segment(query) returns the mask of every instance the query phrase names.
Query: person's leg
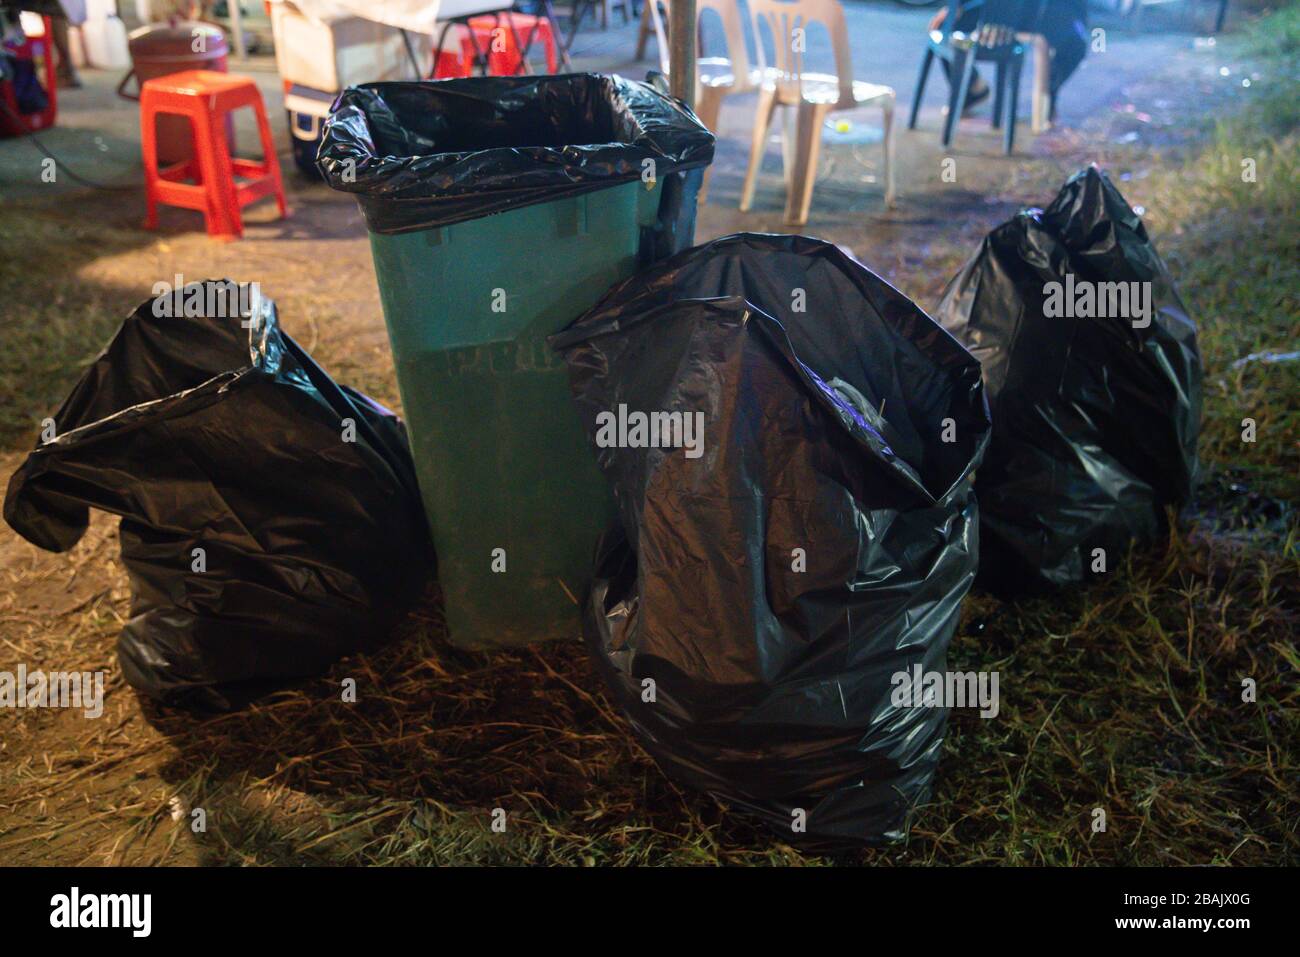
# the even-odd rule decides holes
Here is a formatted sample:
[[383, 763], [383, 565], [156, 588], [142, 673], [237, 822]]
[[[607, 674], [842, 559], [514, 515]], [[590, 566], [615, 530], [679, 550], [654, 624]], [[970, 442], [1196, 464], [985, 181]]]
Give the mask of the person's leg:
[[1087, 27], [1081, 22], [1076, 22], [1071, 30], [1056, 35], [1048, 34], [1048, 41], [1053, 49], [1053, 54], [1050, 86], [1053, 97], [1085, 59], [1088, 51]]
[[1050, 81], [1051, 111], [1054, 117], [1057, 94], [1060, 89], [1086, 57], [1089, 41], [1086, 0], [1057, 0], [1046, 5], [1038, 29], [1053, 50]]
[[70, 51], [68, 36], [69, 23], [65, 16], [52, 16], [52, 43], [57, 53], [57, 71], [58, 83], [60, 87], [78, 88], [82, 85], [74, 66]]
[[[969, 88], [962, 115], [972, 112], [974, 108], [988, 99], [992, 90], [980, 75], [978, 69], [972, 69]], [[978, 22], [978, 11], [968, 8], [963, 10], [954, 29], [959, 31], [972, 29]], [[954, 77], [951, 63], [945, 59], [940, 61], [950, 86], [960, 81], [960, 76]], [[941, 23], [942, 17], [937, 18]]]

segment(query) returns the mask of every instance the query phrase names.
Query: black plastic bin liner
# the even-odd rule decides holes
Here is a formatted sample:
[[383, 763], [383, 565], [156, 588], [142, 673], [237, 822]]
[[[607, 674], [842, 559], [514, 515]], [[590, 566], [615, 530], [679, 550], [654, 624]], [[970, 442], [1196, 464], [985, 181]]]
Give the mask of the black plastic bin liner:
[[[895, 674], [942, 670], [960, 605], [977, 569], [977, 515], [969, 480], [988, 440], [989, 420], [976, 361], [904, 295], [829, 244], [805, 237], [740, 234], [691, 249], [615, 287], [601, 303], [552, 340], [568, 362], [576, 405], [616, 496], [626, 545], [609, 535], [587, 606], [586, 639], [595, 660], [642, 744], [671, 778], [716, 794], [766, 821], [787, 840], [825, 846], [901, 838], [909, 808], [926, 798], [942, 743], [946, 711], [891, 705]], [[703, 414], [703, 441], [692, 458], [685, 448], [602, 447], [600, 415], [618, 409]], [[798, 808], [808, 813], [805, 834], [791, 829]], [[654, 681], [655, 702], [643, 701], [646, 678]]]
[[551, 76], [482, 77], [426, 82], [383, 82], [349, 88], [340, 95], [324, 128], [317, 166], [334, 189], [355, 193], [371, 232], [396, 233], [439, 227], [531, 204], [547, 202], [642, 179], [645, 160], [653, 160], [656, 179], [707, 166], [713, 158], [714, 138], [687, 107], [644, 84], [617, 76], [585, 73]]
[[[1150, 543], [1166, 533], [1165, 508], [1188, 500], [1196, 475], [1202, 374], [1195, 327], [1138, 215], [1101, 171], [1091, 166], [1073, 175], [1046, 210], [1027, 209], [993, 231], [946, 289], [935, 316], [980, 359], [994, 420], [992, 446], [976, 481], [982, 524], [981, 580], [1002, 593], [1070, 584], [1094, 578], [1094, 549], [1104, 549], [1104, 569], [1112, 572], [1133, 543]], [[1140, 314], [1141, 285], [1149, 283], [1149, 315]], [[1119, 289], [1102, 283], [1125, 283], [1130, 302], [1126, 311]]]
[[[118, 640], [119, 661], [127, 681], [142, 693], [173, 703], [227, 709], [259, 684], [320, 673], [341, 656], [377, 648], [432, 572], [432, 555], [404, 430], [397, 416], [363, 395], [337, 384], [279, 327], [273, 303], [257, 297], [242, 318], [233, 282], [204, 283], [220, 306], [199, 317], [159, 317], [152, 299], [135, 310], [54, 416], [57, 437], [33, 451], [9, 481], [4, 518], [24, 538], [52, 552], [70, 549], [86, 530], [90, 506], [120, 515], [120, 550], [132, 587], [131, 616]], [[200, 301], [189, 286], [167, 303]]]

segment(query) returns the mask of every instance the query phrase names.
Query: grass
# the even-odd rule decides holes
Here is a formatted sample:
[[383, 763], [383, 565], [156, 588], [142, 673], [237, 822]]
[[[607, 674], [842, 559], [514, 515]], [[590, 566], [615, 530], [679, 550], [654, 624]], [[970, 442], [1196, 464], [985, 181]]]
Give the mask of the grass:
[[[88, 258], [129, 249], [130, 239], [124, 231], [106, 230], [96, 222], [50, 224], [19, 208], [11, 207], [0, 211], [0, 302], [4, 302], [3, 347], [0, 351], [0, 448], [31, 445], [39, 429], [33, 410], [55, 410], [85, 367], [112, 337], [127, 309], [123, 309], [120, 291], [78, 277], [78, 267]], [[137, 290], [131, 309], [147, 296], [148, 287]]]
[[[1186, 115], [1192, 146], [1129, 158], [1151, 166], [1140, 187], [1149, 225], [1199, 326], [1206, 376], [1203, 486], [1162, 549], [1129, 555], [1121, 569], [1095, 588], [1005, 605], [978, 593], [968, 600], [949, 666], [996, 669], [1002, 674], [1002, 712], [995, 721], [954, 713], [932, 801], [917, 811], [908, 842], [845, 857], [866, 864], [1296, 864], [1300, 859], [1299, 707], [1300, 548], [1294, 504], [1300, 501], [1300, 362], [1232, 364], [1249, 353], [1295, 350], [1297, 303], [1297, 91], [1291, 64], [1300, 34], [1300, 15], [1293, 7], [1257, 22], [1224, 46], [1261, 79], [1215, 104], [1216, 124]], [[483, 655], [454, 649], [443, 642], [440, 608], [432, 595], [384, 653], [339, 664], [329, 676], [271, 695], [241, 713], [205, 720], [136, 702], [112, 670], [107, 716], [92, 729], [66, 715], [25, 713], [0, 745], [0, 857], [15, 862], [282, 864], [831, 864], [800, 853], [706, 796], [681, 790], [657, 772], [606, 699], [576, 643]], [[0, 356], [0, 448], [22, 448], [34, 430], [23, 410], [54, 405], [118, 320], [120, 293], [63, 279], [41, 266], [56, 237], [38, 224], [23, 245], [0, 239], [12, 268], [0, 272], [0, 294], [9, 305]], [[69, 609], [53, 631], [29, 604], [0, 602], [0, 636], [27, 659], [107, 667], [126, 604], [112, 523], [101, 518], [71, 555], [0, 566], [13, 595], [50, 593]], [[130, 245], [130, 234], [86, 225], [85, 239], [100, 255]], [[205, 810], [208, 830], [198, 836], [182, 825], [194, 807]], [[339, 702], [339, 681], [357, 679], [358, 704]], [[1244, 417], [1257, 420], [1258, 442], [1240, 440]], [[1241, 159], [1256, 159], [1257, 182], [1242, 182]], [[490, 828], [495, 807], [508, 814], [505, 834]], [[1257, 685], [1256, 703], [1240, 699], [1246, 677]], [[1107, 815], [1105, 832], [1091, 830], [1097, 807]], [[934, 256], [955, 261], [966, 251], [948, 248]], [[0, 207], [0, 238], [13, 233]], [[933, 286], [919, 275], [907, 290]]]
[[[1202, 454], [1224, 472], [1248, 474], [1259, 491], [1293, 502], [1300, 501], [1296, 480], [1300, 473], [1300, 363], [1235, 362], [1254, 354], [1296, 351], [1296, 318], [1300, 311], [1300, 265], [1295, 254], [1300, 171], [1296, 154], [1300, 109], [1294, 85], [1277, 76], [1261, 96], [1247, 101], [1212, 128], [1212, 146], [1184, 168], [1190, 174], [1170, 182], [1160, 219], [1185, 224], [1174, 249], [1186, 298], [1197, 305], [1200, 343], [1207, 375]], [[1264, 440], [1252, 446], [1242, 443], [1242, 419], [1253, 418]], [[1300, 18], [1294, 8], [1271, 19], [1282, 22], [1277, 37], [1293, 33]], [[1253, 161], [1257, 181], [1244, 183], [1242, 161]], [[1276, 39], [1261, 46], [1275, 49]]]

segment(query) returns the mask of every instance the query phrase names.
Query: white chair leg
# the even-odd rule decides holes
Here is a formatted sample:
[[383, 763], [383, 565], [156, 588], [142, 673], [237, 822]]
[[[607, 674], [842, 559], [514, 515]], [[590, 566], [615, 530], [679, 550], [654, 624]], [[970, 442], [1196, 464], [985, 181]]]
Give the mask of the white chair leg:
[[788, 196], [795, 190], [794, 170], [797, 164], [797, 146], [798, 142], [797, 117], [798, 109], [794, 107], [789, 107], [782, 110], [782, 125], [781, 129], [782, 141], [783, 176]]
[[644, 0], [639, 24], [635, 58], [639, 62], [645, 58], [646, 47], [650, 37], [654, 32], [651, 18], [650, 5], [657, 0]]
[[1050, 91], [1051, 51], [1046, 39], [1041, 35], [1035, 35], [1033, 40], [1034, 62], [1034, 75], [1031, 117], [1031, 128], [1034, 133], [1041, 133], [1050, 128]]
[[787, 196], [785, 219], [786, 225], [803, 226], [807, 222], [815, 183], [820, 152], [822, 125], [829, 110], [828, 105], [801, 103], [797, 111], [797, 139], [795, 168], [792, 175], [794, 187]]
[[739, 207], [743, 211], [748, 211], [751, 206], [758, 174], [765, 150], [767, 136], [775, 108], [777, 104], [775, 90], [760, 90], [752, 135], [750, 156]]
[[895, 145], [895, 102], [891, 100], [883, 106], [883, 168], [885, 188], [885, 203], [888, 208], [894, 208], [896, 196], [895, 189], [895, 165], [894, 161]]
[[716, 135], [718, 134], [718, 128], [721, 102], [726, 92], [724, 88], [699, 85], [697, 91], [695, 112], [706, 128]]
[[[725, 89], [718, 87], [701, 86], [697, 92], [697, 102], [696, 109], [697, 115], [706, 128], [717, 135], [722, 100], [725, 95]], [[707, 167], [704, 172], [700, 191], [697, 202], [702, 205], [706, 202], [710, 178], [711, 167]]]

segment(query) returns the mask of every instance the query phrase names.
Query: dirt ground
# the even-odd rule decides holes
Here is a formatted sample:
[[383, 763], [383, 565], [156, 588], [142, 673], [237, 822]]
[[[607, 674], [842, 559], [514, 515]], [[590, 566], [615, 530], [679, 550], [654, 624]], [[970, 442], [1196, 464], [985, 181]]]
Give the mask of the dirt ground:
[[[510, 861], [533, 860], [652, 862], [668, 859], [686, 861], [802, 860], [798, 854], [733, 823], [705, 798], [685, 795], [658, 775], [596, 689], [576, 643], [491, 655], [460, 653], [440, 642], [436, 595], [404, 627], [408, 639], [383, 655], [343, 663], [329, 678], [274, 695], [247, 713], [201, 721], [142, 702], [121, 680], [112, 646], [128, 612], [129, 590], [118, 556], [116, 520], [96, 513], [87, 536], [68, 554], [43, 553], [0, 524], [0, 665], [107, 671], [106, 715], [93, 722], [70, 710], [0, 714], [0, 863], [25, 864]], [[212, 244], [189, 213], [165, 209], [159, 232], [143, 231], [141, 193], [39, 188], [31, 178], [38, 156], [27, 144], [0, 142], [0, 193], [9, 192], [0, 230], [0, 266], [23, 297], [3, 307], [22, 317], [22, 335], [7, 334], [0, 366], [0, 476], [13, 472], [37, 428], [121, 319], [160, 280], [223, 277], [256, 282], [277, 302], [283, 326], [336, 378], [400, 409], [364, 226], [352, 199], [289, 173], [290, 219], [278, 221], [267, 204], [249, 210], [242, 242]], [[934, 78], [918, 131], [899, 134], [899, 207], [882, 208], [871, 113], [850, 116], [864, 142], [825, 146], [807, 234], [836, 241], [927, 309], [985, 232], [1026, 204], [1045, 204], [1070, 172], [1091, 161], [1106, 168], [1162, 241], [1190, 228], [1160, 201], [1171, 168], [1203, 146], [1211, 113], [1231, 109], [1252, 69], [1229, 47], [1208, 45], [1172, 13], [1134, 35], [1114, 25], [1065, 98], [1057, 127], [1035, 137], [1024, 124], [1015, 156], [1003, 157], [985, 111], [963, 122], [952, 150], [938, 144], [940, 78]], [[1077, 860], [1199, 863], [1245, 857], [1260, 863], [1295, 851], [1295, 807], [1266, 796], [1268, 776], [1295, 772], [1293, 743], [1268, 757], [1248, 791], [1259, 796], [1243, 827], [1193, 842], [1198, 857], [1183, 861], [1150, 842], [1179, 810], [1150, 822], [1162, 785], [1133, 798], [1134, 846], [1112, 854], [1081, 848]], [[742, 230], [783, 232], [779, 147], [772, 142], [753, 213], [737, 211], [753, 99], [739, 96], [726, 107], [708, 204], [699, 211], [698, 240]], [[110, 93], [116, 77], [87, 73], [88, 89], [68, 98], [69, 126], [47, 139], [74, 168], [103, 181], [124, 182], [133, 174], [133, 113]], [[851, 28], [860, 77], [893, 83], [904, 102], [911, 92], [923, 15], [885, 4], [852, 4]], [[1057, 629], [1038, 605], [1019, 609], [1003, 624], [1068, 642], [1131, 601], [1131, 593], [1066, 604], [1068, 625]], [[1182, 542], [1227, 621], [1237, 558], [1223, 565], [1220, 548]], [[1295, 609], [1268, 605], [1269, 584], [1251, 580], [1263, 645], [1293, 649]], [[973, 806], [951, 818], [919, 824], [917, 858], [938, 860], [982, 809]], [[508, 845], [493, 849], [477, 821], [496, 802], [507, 802], [534, 825]], [[373, 693], [350, 731], [330, 700], [340, 675], [358, 676]], [[594, 38], [582, 66], [626, 65], [631, 26]], [[249, 67], [259, 79], [285, 144], [274, 67], [262, 60]], [[1043, 852], [1026, 836], [1001, 859], [1069, 863], [1067, 851]], [[180, 824], [200, 802], [214, 825], [205, 839]], [[1142, 579], [1177, 593], [1178, 577], [1162, 578], [1158, 559]], [[979, 733], [957, 722], [951, 747]], [[948, 158], [956, 160], [955, 183], [940, 175]], [[977, 618], [990, 607], [976, 599], [966, 618]]]

